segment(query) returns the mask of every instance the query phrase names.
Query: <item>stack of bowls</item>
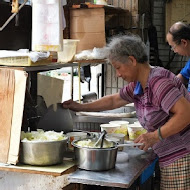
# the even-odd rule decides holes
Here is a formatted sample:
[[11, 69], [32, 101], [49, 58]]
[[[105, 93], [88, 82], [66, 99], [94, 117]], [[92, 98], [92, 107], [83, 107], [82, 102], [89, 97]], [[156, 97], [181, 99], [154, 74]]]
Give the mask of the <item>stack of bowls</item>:
[[129, 130], [127, 130], [129, 122], [128, 121], [120, 120], [114, 120], [116, 121], [112, 121], [108, 122], [111, 124], [115, 124], [121, 126], [114, 132], [116, 133], [120, 133], [126, 135], [129, 133], [127, 131]]
[[139, 136], [142, 134], [146, 133], [147, 131], [141, 126], [139, 122], [134, 122], [133, 124], [129, 124], [128, 126], [128, 130], [129, 138], [130, 140], [134, 140]]

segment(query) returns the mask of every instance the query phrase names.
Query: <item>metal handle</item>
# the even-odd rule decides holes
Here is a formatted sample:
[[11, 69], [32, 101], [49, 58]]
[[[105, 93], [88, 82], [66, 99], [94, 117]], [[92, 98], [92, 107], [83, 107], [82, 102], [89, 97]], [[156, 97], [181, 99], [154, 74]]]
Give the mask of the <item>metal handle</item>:
[[126, 144], [118, 144], [117, 147], [121, 147], [130, 146], [140, 146], [144, 144], [142, 143], [130, 143]]

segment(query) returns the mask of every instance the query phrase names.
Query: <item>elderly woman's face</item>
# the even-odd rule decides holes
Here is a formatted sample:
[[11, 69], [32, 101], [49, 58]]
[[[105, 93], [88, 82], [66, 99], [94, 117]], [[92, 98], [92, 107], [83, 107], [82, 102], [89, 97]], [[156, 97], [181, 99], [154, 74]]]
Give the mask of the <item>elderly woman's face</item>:
[[115, 68], [117, 77], [121, 77], [124, 80], [128, 82], [132, 82], [135, 81], [136, 75], [136, 70], [132, 63], [130, 63], [130, 61], [126, 63], [121, 63], [117, 61], [116, 62], [112, 62], [113, 67]]

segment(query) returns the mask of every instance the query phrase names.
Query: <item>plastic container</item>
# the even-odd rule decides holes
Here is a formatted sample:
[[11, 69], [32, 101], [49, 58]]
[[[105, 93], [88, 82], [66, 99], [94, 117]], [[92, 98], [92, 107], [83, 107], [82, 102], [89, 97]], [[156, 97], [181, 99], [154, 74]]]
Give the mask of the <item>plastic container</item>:
[[66, 133], [66, 135], [69, 139], [68, 140], [68, 149], [71, 151], [75, 150], [74, 149], [74, 147], [72, 145], [72, 141], [77, 140], [79, 140], [87, 138], [87, 133], [85, 132], [68, 132], [70, 133]]
[[128, 130], [129, 138], [130, 140], [134, 140], [139, 136], [142, 134], [143, 134], [147, 132], [141, 125], [137, 124], [133, 123], [135, 124], [129, 124], [128, 126]]
[[115, 133], [116, 130], [120, 128], [120, 125], [114, 124], [101, 124], [100, 127], [101, 127], [101, 131], [105, 130], [107, 133]]
[[63, 42], [63, 50], [62, 52], [58, 52], [58, 62], [62, 62], [65, 63], [73, 61], [76, 53], [77, 45], [77, 43], [81, 40], [71, 39], [64, 39]]
[[107, 0], [96, 0], [95, 3], [95, 4], [102, 5], [108, 5]]
[[126, 135], [128, 134], [127, 130], [129, 122], [127, 121], [119, 120], [115, 120], [117, 121], [112, 121], [108, 122], [111, 124], [115, 124], [120, 125], [120, 129], [119, 127], [115, 132], [116, 133], [120, 133]]

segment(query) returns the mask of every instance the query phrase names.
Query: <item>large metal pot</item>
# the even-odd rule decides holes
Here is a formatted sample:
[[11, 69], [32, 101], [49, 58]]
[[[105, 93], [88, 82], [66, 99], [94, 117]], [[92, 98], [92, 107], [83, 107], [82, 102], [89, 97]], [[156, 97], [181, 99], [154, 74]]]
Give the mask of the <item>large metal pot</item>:
[[108, 148], [91, 148], [78, 146], [77, 143], [77, 142], [81, 140], [75, 140], [77, 141], [73, 141], [72, 144], [74, 147], [74, 149], [78, 166], [79, 168], [87, 170], [98, 171], [108, 170], [114, 168], [115, 166], [116, 158], [118, 149], [115, 142], [111, 142], [114, 144], [112, 147]]
[[19, 161], [22, 163], [32, 165], [41, 165], [39, 166], [52, 165], [59, 164], [63, 162], [63, 155], [66, 150], [68, 138], [66, 138], [66, 139], [58, 141], [43, 141], [45, 142], [39, 141], [40, 142], [34, 141], [29, 141], [21, 142], [20, 146], [20, 150]]

